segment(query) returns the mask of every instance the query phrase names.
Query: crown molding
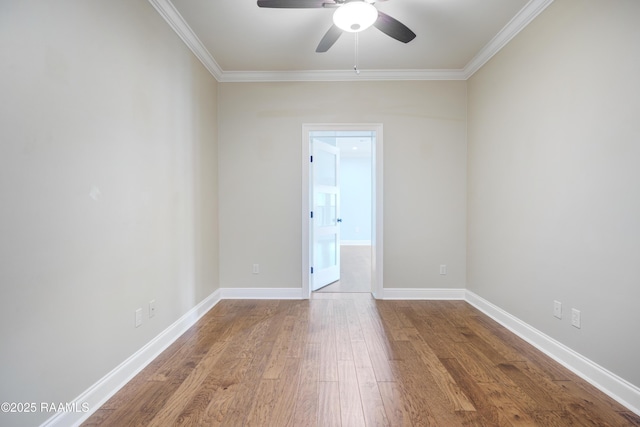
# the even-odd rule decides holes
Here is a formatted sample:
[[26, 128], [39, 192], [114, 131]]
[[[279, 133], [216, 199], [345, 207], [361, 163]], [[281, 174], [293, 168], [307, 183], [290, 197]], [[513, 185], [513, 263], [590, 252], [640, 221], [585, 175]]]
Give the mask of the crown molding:
[[272, 71], [223, 71], [212, 56], [173, 5], [170, 0], [148, 0], [152, 5], [202, 63], [217, 81], [222, 82], [297, 82], [324, 81], [404, 81], [427, 80], [467, 80], [545, 9], [555, 0], [530, 0], [520, 12], [462, 69], [392, 70], [360, 70], [360, 75], [351, 70]]
[[505, 46], [511, 40], [545, 9], [555, 0], [530, 0], [493, 39], [482, 48], [478, 53], [464, 68], [463, 73], [465, 76], [465, 80], [469, 78]]
[[223, 72], [213, 57], [173, 5], [170, 0], [148, 0], [152, 5], [171, 27], [213, 76], [216, 80], [220, 81], [222, 77]]
[[302, 82], [317, 81], [391, 81], [414, 80], [464, 80], [465, 78], [463, 70], [360, 70], [359, 74], [351, 70], [314, 70], [310, 71], [224, 71], [219, 81], [224, 82], [291, 82], [298, 81]]

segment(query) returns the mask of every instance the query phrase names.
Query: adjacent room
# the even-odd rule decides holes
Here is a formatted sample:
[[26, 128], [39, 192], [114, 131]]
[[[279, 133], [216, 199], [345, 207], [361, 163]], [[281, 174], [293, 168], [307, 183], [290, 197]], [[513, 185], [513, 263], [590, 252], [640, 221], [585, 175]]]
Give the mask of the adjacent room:
[[[238, 0], [231, 2], [196, 0], [1, 0], [0, 11], [0, 426], [141, 425], [583, 425], [640, 425], [640, 167], [640, 2], [636, 0], [366, 0]], [[314, 180], [313, 151], [326, 144], [340, 154], [341, 187]], [[319, 264], [337, 269], [339, 278], [313, 288]], [[345, 23], [340, 15], [354, 5], [365, 9], [369, 20]]]

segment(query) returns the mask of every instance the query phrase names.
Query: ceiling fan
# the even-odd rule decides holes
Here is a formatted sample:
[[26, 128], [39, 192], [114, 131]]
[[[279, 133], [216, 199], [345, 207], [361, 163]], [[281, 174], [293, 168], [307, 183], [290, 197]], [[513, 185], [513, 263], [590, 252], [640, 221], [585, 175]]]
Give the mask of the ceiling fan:
[[316, 52], [326, 52], [338, 39], [344, 31], [357, 33], [366, 29], [372, 25], [389, 36], [404, 43], [408, 43], [416, 37], [415, 33], [402, 23], [378, 10], [374, 6], [375, 0], [257, 0], [257, 6], [264, 8], [336, 8], [333, 18], [333, 23], [316, 48]]

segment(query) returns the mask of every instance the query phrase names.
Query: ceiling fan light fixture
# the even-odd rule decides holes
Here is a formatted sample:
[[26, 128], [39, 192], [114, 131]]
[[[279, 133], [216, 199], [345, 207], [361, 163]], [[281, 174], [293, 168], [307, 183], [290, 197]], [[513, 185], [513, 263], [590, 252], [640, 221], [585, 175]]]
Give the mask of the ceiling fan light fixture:
[[335, 25], [344, 31], [349, 32], [360, 32], [370, 27], [378, 19], [378, 11], [373, 5], [364, 1], [351, 1], [337, 8], [333, 16], [333, 21]]

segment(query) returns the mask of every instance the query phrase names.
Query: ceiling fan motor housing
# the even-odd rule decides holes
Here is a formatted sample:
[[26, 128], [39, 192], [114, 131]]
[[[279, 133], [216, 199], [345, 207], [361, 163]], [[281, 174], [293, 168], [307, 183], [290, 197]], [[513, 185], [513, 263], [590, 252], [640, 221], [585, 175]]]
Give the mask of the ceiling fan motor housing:
[[378, 19], [378, 11], [372, 4], [364, 1], [352, 1], [344, 4], [334, 11], [333, 18], [334, 24], [344, 31], [351, 32], [360, 32], [370, 27]]

